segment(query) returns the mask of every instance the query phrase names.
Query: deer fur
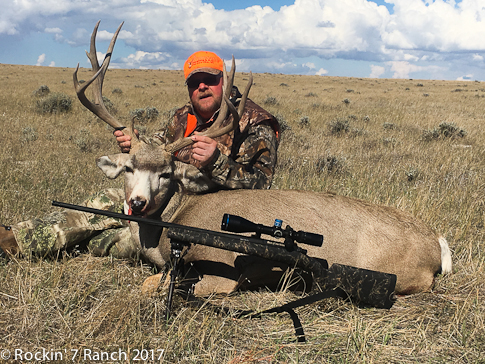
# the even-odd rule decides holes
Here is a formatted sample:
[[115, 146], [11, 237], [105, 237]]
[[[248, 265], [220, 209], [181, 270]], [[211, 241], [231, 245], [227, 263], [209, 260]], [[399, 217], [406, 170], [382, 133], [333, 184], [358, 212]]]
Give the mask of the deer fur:
[[[136, 201], [142, 201], [145, 207], [139, 214], [153, 218], [158, 218], [179, 224], [219, 231], [223, 213], [234, 214], [264, 225], [271, 225], [277, 217], [293, 228], [324, 235], [323, 247], [304, 246], [310, 256], [327, 260], [329, 264], [338, 263], [397, 275], [396, 294], [409, 294], [429, 290], [436, 274], [451, 272], [451, 254], [446, 240], [413, 216], [400, 210], [334, 194], [292, 190], [229, 190], [200, 194], [211, 189], [211, 183], [195, 167], [176, 161], [171, 154], [149, 145], [144, 145], [134, 154], [119, 154], [103, 157], [98, 160], [98, 165], [108, 177], [115, 178], [125, 171], [126, 213]], [[196, 245], [190, 248], [184, 259], [186, 263], [192, 263], [201, 279], [195, 286], [194, 294], [228, 293], [234, 291], [245, 277], [250, 277], [254, 281], [260, 279], [262, 285], [268, 284], [264, 279], [274, 267], [271, 263], [266, 267], [256, 267], [250, 262], [243, 268], [237, 262], [239, 254], [214, 248]], [[170, 255], [170, 244], [161, 229], [131, 223], [132, 236], [143, 255], [160, 268], [166, 263]], [[204, 271], [204, 262], [220, 262], [220, 275]]]

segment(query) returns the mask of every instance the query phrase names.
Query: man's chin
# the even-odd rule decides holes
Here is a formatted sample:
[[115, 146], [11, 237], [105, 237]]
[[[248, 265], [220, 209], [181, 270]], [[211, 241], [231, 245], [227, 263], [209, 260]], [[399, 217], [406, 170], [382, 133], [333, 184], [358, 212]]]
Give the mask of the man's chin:
[[214, 103], [213, 99], [210, 97], [201, 100], [196, 104], [194, 106], [198, 114], [204, 117], [208, 115], [208, 119], [209, 118], [219, 109]]

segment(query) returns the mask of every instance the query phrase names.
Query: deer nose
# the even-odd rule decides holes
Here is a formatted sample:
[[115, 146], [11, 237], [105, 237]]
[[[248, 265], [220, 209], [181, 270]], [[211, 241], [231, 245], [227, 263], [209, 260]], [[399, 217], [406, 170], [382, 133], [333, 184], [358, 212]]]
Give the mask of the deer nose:
[[141, 213], [146, 204], [146, 201], [142, 200], [134, 200], [136, 201], [132, 201], [131, 206], [131, 210], [132, 208], [133, 213], [138, 214], [136, 213]]

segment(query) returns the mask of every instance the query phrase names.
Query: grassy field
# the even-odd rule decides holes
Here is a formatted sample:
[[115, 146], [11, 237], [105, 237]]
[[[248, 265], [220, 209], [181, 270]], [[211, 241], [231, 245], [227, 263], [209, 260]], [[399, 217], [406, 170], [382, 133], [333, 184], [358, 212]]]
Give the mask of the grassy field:
[[[279, 150], [278, 168], [272, 188], [329, 191], [407, 210], [447, 237], [453, 253], [454, 271], [452, 275], [437, 278], [432, 291], [400, 298], [390, 311], [357, 307], [339, 300], [331, 299], [297, 309], [307, 337], [307, 343], [294, 343], [294, 330], [288, 314], [268, 314], [259, 319], [235, 319], [229, 314], [218, 314], [209, 305], [194, 309], [180, 299], [175, 301], [174, 316], [168, 323], [163, 317], [164, 297], [145, 298], [140, 295], [140, 285], [152, 272], [150, 267], [137, 262], [94, 257], [84, 253], [61, 253], [58, 259], [34, 260], [0, 258], [0, 354], [17, 349], [34, 353], [63, 353], [63, 362], [69, 362], [76, 351], [74, 362], [90, 362], [89, 357], [82, 357], [83, 350], [90, 350], [93, 363], [97, 352], [127, 352], [134, 363], [137, 350], [155, 362], [214, 363], [484, 363], [485, 347], [485, 214], [485, 84], [478, 82], [339, 78], [333, 77], [256, 74], [250, 97], [278, 117], [284, 129]], [[0, 65], [0, 122], [4, 130], [0, 136], [0, 224], [12, 224], [51, 212], [51, 200], [75, 203], [102, 189], [121, 186], [122, 180], [107, 180], [94, 164], [95, 158], [118, 151], [111, 130], [82, 107], [76, 98], [72, 84], [73, 69]], [[148, 135], [165, 123], [172, 109], [188, 101], [182, 72], [147, 70], [109, 70], [103, 88], [121, 120], [129, 124], [130, 115], [140, 109], [157, 108], [159, 116], [138, 125]], [[245, 292], [226, 297], [214, 297], [208, 301], [232, 310], [237, 308], [261, 310], [296, 299], [290, 292]], [[56, 92], [72, 98], [72, 110], [65, 113], [41, 113], [42, 102]], [[235, 83], [243, 88], [247, 74], [237, 73]], [[89, 79], [89, 70], [81, 69], [79, 79]], [[42, 85], [50, 89], [49, 96], [39, 96]]]

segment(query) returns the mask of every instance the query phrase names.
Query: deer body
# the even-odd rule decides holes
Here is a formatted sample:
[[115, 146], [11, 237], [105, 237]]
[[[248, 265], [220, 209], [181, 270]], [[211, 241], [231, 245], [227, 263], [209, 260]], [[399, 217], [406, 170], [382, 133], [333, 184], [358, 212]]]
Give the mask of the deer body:
[[[427, 290], [431, 286], [435, 273], [451, 273], [451, 255], [445, 239], [436, 235], [430, 228], [412, 216], [399, 210], [333, 194], [288, 190], [237, 190], [213, 192], [214, 186], [207, 176], [192, 165], [182, 163], [174, 157], [174, 152], [193, 143], [191, 138], [187, 137], [168, 144], [160, 140], [134, 140], [129, 154], [118, 154], [99, 158], [97, 164], [110, 179], [125, 173], [125, 212], [190, 226], [219, 231], [223, 213], [235, 214], [259, 224], [271, 225], [275, 218], [281, 219], [295, 230], [302, 230], [324, 235], [323, 247], [305, 246], [310, 256], [327, 260], [329, 264], [338, 263], [397, 275], [396, 293], [412, 293]], [[249, 277], [262, 286], [266, 285], [271, 274], [278, 264], [267, 261], [246, 259], [246, 264], [241, 264], [241, 256], [233, 252], [196, 245], [191, 247], [184, 257], [185, 262], [193, 264], [196, 278], [201, 278], [195, 285], [194, 294], [228, 293], [238, 288], [239, 284]], [[120, 26], [113, 37], [103, 64], [99, 66], [96, 57], [95, 38], [99, 22], [91, 36], [91, 50], [88, 54], [95, 75], [81, 87], [77, 79], [77, 69], [74, 75], [74, 84], [80, 101], [90, 110], [114, 128], [123, 130], [122, 124], [109, 114], [103, 103], [101, 92], [103, 80]], [[234, 57], [229, 75], [224, 71], [224, 101], [213, 125], [201, 134], [213, 138], [232, 132], [238, 125], [252, 81], [251, 75], [237, 111], [228, 99], [232, 89], [235, 67]], [[146, 225], [131, 223], [132, 236], [143, 255], [154, 264], [161, 267], [168, 261], [170, 254], [170, 245], [163, 231]], [[84, 94], [85, 89], [94, 82], [94, 103], [88, 100]], [[221, 126], [230, 112], [234, 121], [225, 127]], [[133, 131], [125, 130], [133, 136]]]
[[[228, 190], [202, 194], [187, 194], [183, 191], [200, 192], [208, 189], [209, 184], [195, 167], [174, 161], [167, 153], [165, 163], [158, 158], [156, 170], [152, 164], [149, 169], [138, 163], [136, 173], [125, 173], [126, 208], [130, 209], [136, 201], [143, 201], [143, 206], [150, 206], [141, 214], [184, 225], [219, 231], [223, 214], [227, 213], [240, 216], [257, 223], [271, 226], [275, 218], [282, 220], [296, 230], [302, 230], [324, 235], [323, 247], [304, 246], [310, 256], [327, 260], [329, 264], [338, 263], [397, 275], [396, 293], [405, 294], [425, 291], [431, 286], [436, 272], [451, 272], [451, 257], [445, 240], [437, 235], [426, 225], [411, 215], [400, 210], [334, 194], [291, 190]], [[186, 263], [201, 261], [219, 262], [228, 269], [222, 276], [231, 276], [227, 279], [210, 274], [204, 275], [203, 268], [198, 271], [203, 277], [199, 284], [204, 287], [195, 292], [202, 295], [216, 292], [228, 293], [237, 288], [241, 275], [255, 275], [235, 268], [238, 254], [214, 248], [196, 245], [192, 247], [184, 258]], [[132, 233], [138, 247], [149, 260], [158, 266], [163, 266], [170, 257], [170, 244], [162, 230], [155, 231], [152, 227], [131, 223]], [[134, 157], [121, 154], [100, 158], [98, 165], [108, 176], [115, 177], [110, 171], [115, 169], [121, 172], [124, 168], [114, 160], [139, 160], [141, 149]], [[154, 183], [149, 180], [158, 180], [159, 187], [153, 189]], [[140, 186], [152, 186], [147, 189]]]

